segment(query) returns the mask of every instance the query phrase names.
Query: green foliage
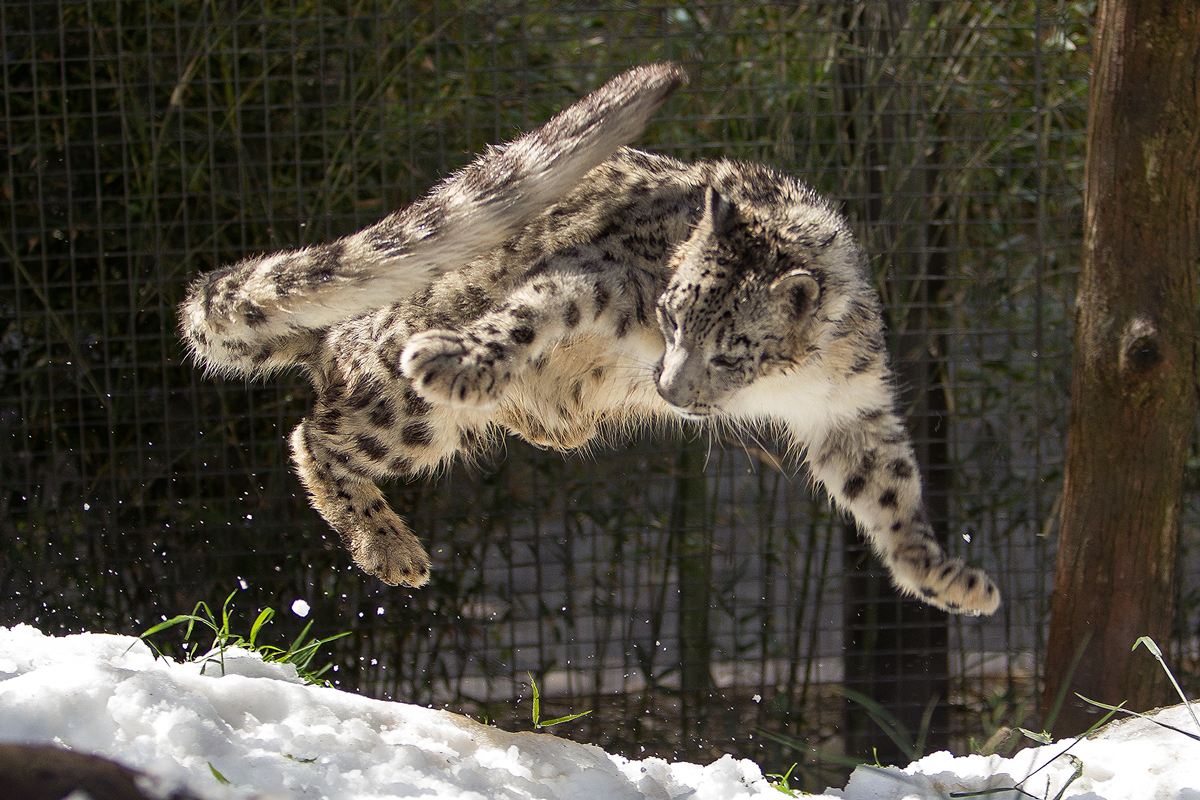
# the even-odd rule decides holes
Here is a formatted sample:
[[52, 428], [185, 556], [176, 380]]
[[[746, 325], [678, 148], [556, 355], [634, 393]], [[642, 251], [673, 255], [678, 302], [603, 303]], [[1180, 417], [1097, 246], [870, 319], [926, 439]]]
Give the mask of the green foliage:
[[981, 731], [981, 743], [977, 743], [976, 738], [971, 736], [969, 752], [985, 755], [998, 754], [1006, 757], [1011, 754], [1019, 743], [1019, 729], [1034, 707], [1033, 699], [1019, 694], [1013, 690], [1007, 690], [988, 697], [978, 712]]
[[535, 730], [539, 730], [575, 720], [590, 714], [591, 710], [579, 713], [569, 714], [549, 720], [541, 720], [540, 693], [537, 685], [531, 673], [529, 677], [532, 690], [532, 723]]
[[232, 785], [230, 781], [210, 762], [208, 762], [209, 769], [214, 778], [217, 780], [218, 784], [225, 786]]
[[[313, 623], [311, 619], [287, 649], [260, 643], [258, 637], [264, 625], [270, 622], [275, 613], [270, 607], [261, 610], [250, 627], [249, 634], [244, 637], [231, 631], [231, 605], [239, 590], [234, 590], [223, 602], [219, 620], [213, 613], [206, 602], [198, 602], [191, 613], [176, 616], [158, 623], [141, 634], [140, 638], [147, 641], [157, 655], [162, 655], [161, 649], [148, 638], [162, 631], [185, 624], [182, 647], [184, 660], [202, 663], [202, 673], [209, 663], [219, 663], [222, 676], [225, 672], [225, 653], [233, 647], [259, 654], [264, 662], [291, 664], [296, 667], [298, 675], [309, 684], [330, 685], [322, 676], [331, 668], [330, 663], [314, 671], [311, 665], [318, 649], [329, 643], [350, 635], [348, 631], [321, 639], [309, 639], [308, 635]], [[201, 652], [201, 643], [191, 637], [198, 628], [206, 628], [213, 634], [212, 642]]]
[[[1111, 712], [1098, 721], [1082, 736], [1072, 739], [1068, 746], [1010, 787], [998, 787], [980, 791], [962, 792], [949, 792], [949, 798], [963, 798], [987, 796], [1001, 793], [1012, 792], [1038, 800], [1042, 799], [1023, 788], [1024, 784], [1059, 758], [1066, 757], [1073, 766], [1073, 773], [1052, 800], [1061, 800], [1068, 788], [1083, 775], [1083, 764], [1079, 758], [1069, 753], [1077, 744], [1112, 718]], [[1020, 732], [1038, 744], [1048, 746], [1053, 742], [1047, 732], [1034, 732], [1021, 728]]]
[[[1172, 671], [1167, 664], [1160, 649], [1155, 641], [1150, 636], [1141, 636], [1134, 644], [1131, 650], [1136, 650], [1139, 646], [1143, 646], [1153, 655], [1168, 678], [1183, 704], [1188, 711], [1199, 733], [1200, 731], [1200, 722], [1189, 700]], [[1188, 734], [1193, 738], [1200, 738], [1194, 735]]]
[[930, 723], [939, 699], [935, 696], [930, 698], [923, 713], [919, 729], [914, 732], [908, 731], [900, 720], [886, 708], [868, 696], [843, 686], [840, 691], [846, 698], [863, 707], [871, 718], [909, 761], [915, 761], [925, 754], [925, 743], [928, 736]]
[[[1080, 742], [1087, 738], [1106, 724], [1118, 713], [1145, 719], [1159, 726], [1200, 742], [1200, 735], [1179, 728], [1144, 714], [1123, 708], [1124, 703], [1116, 706], [1093, 700], [1076, 693], [1079, 699], [1108, 712], [1080, 735], [1073, 738], [1063, 750], [1011, 787], [996, 788], [977, 792], [952, 792], [949, 797], [958, 798], [976, 797], [1003, 792], [1015, 792], [1031, 798], [1038, 798], [1021, 787], [1031, 778], [1059, 758], [1064, 756], [1073, 764], [1073, 773], [1052, 800], [1061, 800], [1069, 786], [1083, 776], [1083, 762], [1077, 757], [1068, 752]], [[1200, 732], [1200, 723], [1186, 695], [1166, 662], [1160, 649], [1151, 637], [1143, 636], [1135, 642], [1132, 649], [1144, 646], [1157, 659]], [[1020, 732], [1040, 746], [1048, 746], [1054, 743], [1047, 731], [1035, 732], [1020, 728]], [[1070, 684], [1070, 671], [1063, 684]], [[1080, 648], [1086, 647], [1086, 640]]]
[[782, 793], [790, 797], [798, 797], [804, 793], [790, 786], [789, 780], [798, 763], [793, 763], [783, 774], [766, 774], [765, 777], [769, 779], [772, 786]]
[[[1136, 641], [1132, 649], [1136, 650], [1139, 646], [1144, 646], [1156, 658], [1181, 700], [1181, 704], [1187, 709], [1198, 731], [1200, 733], [1200, 722], [1192, 705], [1172, 671], [1167, 664], [1160, 649], [1151, 637], [1143, 636]], [[1146, 719], [1156, 725], [1174, 731], [1194, 740], [1200, 741], [1200, 734], [1187, 731], [1163, 722], [1153, 717], [1118, 706], [1114, 706], [1090, 699], [1076, 693], [1081, 700], [1102, 709], [1108, 710], [1110, 714], [1119, 712], [1128, 715]]]
[[[915, 761], [923, 756], [929, 732], [931, 719], [938, 700], [936, 696], [930, 699], [923, 713], [919, 730], [910, 733], [903, 723], [888, 709], [867, 695], [845, 687], [838, 687], [845, 698], [861, 706], [870, 718], [896, 747], [907, 761]], [[776, 742], [793, 751], [810, 754], [817, 763], [823, 762], [852, 768], [867, 764], [881, 765], [877, 754], [871, 763], [858, 757], [830, 752], [809, 745], [799, 739], [772, 731], [759, 729], [755, 734]], [[811, 764], [798, 762], [787, 771], [786, 776], [791, 776], [797, 768], [803, 773], [809, 773]], [[778, 789], [781, 783], [787, 785], [786, 779], [775, 784]]]

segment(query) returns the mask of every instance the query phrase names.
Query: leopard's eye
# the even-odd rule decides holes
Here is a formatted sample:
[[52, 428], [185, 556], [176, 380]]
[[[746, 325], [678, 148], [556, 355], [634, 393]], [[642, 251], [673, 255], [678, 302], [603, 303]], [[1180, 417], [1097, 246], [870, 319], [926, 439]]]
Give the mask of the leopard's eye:
[[741, 360], [724, 354], [719, 354], [714, 356], [710, 359], [710, 363], [719, 369], [726, 370], [731, 370], [736, 369], [741, 365]]

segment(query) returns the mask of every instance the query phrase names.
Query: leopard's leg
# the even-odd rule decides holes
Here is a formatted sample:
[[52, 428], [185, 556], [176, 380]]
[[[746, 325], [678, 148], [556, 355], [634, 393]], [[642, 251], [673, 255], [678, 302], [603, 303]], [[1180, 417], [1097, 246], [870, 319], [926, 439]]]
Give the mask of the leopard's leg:
[[293, 457], [297, 472], [309, 495], [311, 504], [338, 534], [356, 564], [363, 570], [392, 585], [422, 586], [429, 578], [430, 561], [424, 548], [406, 524], [390, 507], [372, 478], [351, 466], [351, 457], [332, 447], [327, 439], [311, 420], [306, 419], [295, 428], [291, 440]]
[[1000, 591], [983, 570], [966, 565], [961, 559], [950, 557], [937, 541], [923, 504], [921, 482], [916, 460], [902, 420], [889, 410], [879, 408], [862, 411], [852, 423], [827, 433], [821, 441], [809, 445], [808, 461], [814, 477], [823, 483], [833, 498], [853, 515], [874, 551], [888, 568], [894, 583], [902, 592], [943, 610], [967, 614], [992, 614], [1000, 603]]
[[461, 451], [482, 448], [487, 417], [435, 409], [419, 397], [402, 377], [396, 383], [362, 379], [353, 385], [328, 384], [316, 400], [313, 413], [298, 425], [291, 436], [293, 460], [314, 508], [336, 530], [358, 566], [387, 583], [420, 586], [429, 579], [430, 559], [416, 536], [388, 504], [375, 482], [395, 478], [411, 480], [438, 468]]

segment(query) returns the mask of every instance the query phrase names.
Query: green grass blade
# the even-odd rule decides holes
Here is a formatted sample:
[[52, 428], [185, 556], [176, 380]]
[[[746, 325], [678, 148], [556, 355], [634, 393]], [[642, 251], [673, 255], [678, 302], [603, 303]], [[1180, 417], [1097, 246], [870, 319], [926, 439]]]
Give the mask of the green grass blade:
[[873, 699], [857, 691], [842, 687], [842, 694], [848, 699], [864, 708], [870, 717], [883, 732], [910, 761], [915, 760], [920, 757], [916, 747], [904, 726], [890, 711]]
[[531, 673], [527, 673], [532, 689], [533, 699], [532, 720], [534, 729], [538, 730], [575, 720], [591, 713], [591, 710], [579, 713], [565, 715], [548, 721], [542, 721], [540, 717], [541, 708], [540, 699], [540, 693], [536, 683]]
[[536, 682], [531, 673], [527, 673], [532, 687], [533, 700], [532, 713], [532, 720], [534, 728], [537, 729], [541, 727], [540, 720], [540, 694]]
[[1035, 794], [1030, 794], [1024, 789], [1018, 786], [1001, 786], [990, 789], [979, 789], [978, 792], [950, 792], [951, 798], [982, 798], [987, 795], [992, 794], [1006, 794], [1010, 792], [1015, 792], [1019, 794], [1023, 794], [1028, 798], [1033, 798], [1033, 800], [1042, 800]]
[[1071, 662], [1059, 688], [1049, 713], [1046, 716], [1043, 724], [1044, 730], [1052, 730], [1065, 700], [1072, 680], [1087, 647], [1091, 640], [1093, 634], [1091, 630], [1087, 630], [1084, 634], [1072, 658]]
[[156, 624], [142, 633], [139, 638], [146, 638], [161, 631], [174, 626], [191, 619], [191, 615], [178, 615], [178, 616], [162, 621]]
[[256, 639], [258, 634], [263, 625], [270, 621], [274, 615], [274, 609], [267, 607], [262, 610], [252, 625], [248, 639], [251, 649], [255, 649]]
[[1080, 694], [1076, 693], [1079, 698], [1085, 702], [1100, 708], [1108, 710], [1112, 712], [1119, 712], [1147, 720], [1158, 726], [1174, 731], [1197, 741], [1200, 741], [1200, 735], [1185, 731], [1172, 725], [1160, 721], [1148, 715], [1134, 711], [1118, 706], [1114, 706], [1090, 699]]
[[1153, 639], [1147, 636], [1142, 636], [1134, 644], [1132, 650], [1136, 650], [1139, 645], [1144, 645], [1158, 661], [1164, 671], [1189, 712], [1198, 731], [1200, 731], [1200, 722], [1190, 702], [1166, 662], [1161, 651]]
[[218, 771], [212, 763], [208, 761], [208, 765], [212, 774], [219, 784], [224, 785], [231, 785], [231, 783], [222, 773]]
[[754, 732], [755, 736], [760, 736], [776, 742], [796, 752], [813, 754], [823, 762], [852, 768], [867, 765], [862, 759], [838, 753], [829, 753], [800, 740], [780, 733], [757, 727]]
[[986, 796], [995, 794], [1015, 792], [1035, 800], [1042, 800], [1035, 795], [1019, 787], [998, 787], [981, 790], [965, 792], [950, 792], [948, 797], [955, 798], [962, 798]]
[[234, 589], [225, 600], [222, 606], [222, 619], [221, 632], [224, 638], [228, 638], [230, 629], [230, 609], [233, 599], [240, 590]]
[[551, 727], [560, 724], [572, 721], [592, 713], [590, 710], [584, 712], [567, 715], [543, 722], [535, 723], [535, 728], [539, 729]]

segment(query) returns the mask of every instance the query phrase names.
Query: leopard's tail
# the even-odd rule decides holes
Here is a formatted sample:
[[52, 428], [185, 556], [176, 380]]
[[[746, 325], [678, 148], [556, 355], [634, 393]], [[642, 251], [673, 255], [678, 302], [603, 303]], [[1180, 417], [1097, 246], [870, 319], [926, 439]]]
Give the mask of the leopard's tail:
[[317, 350], [322, 332], [331, 325], [403, 299], [507, 240], [539, 213], [577, 185], [588, 172], [638, 135], [654, 111], [686, 80], [683, 71], [670, 63], [635, 68], [617, 77], [551, 119], [542, 127], [503, 146], [493, 147], [406, 208], [357, 233], [330, 243], [251, 258], [211, 272], [194, 281], [180, 310], [182, 335], [197, 361], [213, 372], [250, 377], [308, 361]]

